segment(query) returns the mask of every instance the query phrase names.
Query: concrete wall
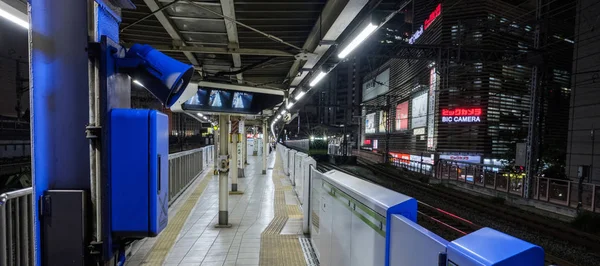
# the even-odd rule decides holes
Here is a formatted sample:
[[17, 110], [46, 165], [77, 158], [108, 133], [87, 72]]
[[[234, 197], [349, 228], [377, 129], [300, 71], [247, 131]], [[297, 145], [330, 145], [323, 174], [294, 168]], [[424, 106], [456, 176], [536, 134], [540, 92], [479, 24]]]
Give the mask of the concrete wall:
[[600, 183], [600, 65], [600, 41], [597, 37], [598, 33], [592, 29], [600, 27], [600, 20], [595, 19], [600, 11], [600, 5], [595, 4], [597, 0], [578, 0], [577, 5], [577, 15], [575, 33], [575, 40], [572, 87], [567, 155], [567, 174], [571, 179], [576, 179], [578, 166], [583, 165], [590, 166], [590, 178], [583, 181], [588, 182]]

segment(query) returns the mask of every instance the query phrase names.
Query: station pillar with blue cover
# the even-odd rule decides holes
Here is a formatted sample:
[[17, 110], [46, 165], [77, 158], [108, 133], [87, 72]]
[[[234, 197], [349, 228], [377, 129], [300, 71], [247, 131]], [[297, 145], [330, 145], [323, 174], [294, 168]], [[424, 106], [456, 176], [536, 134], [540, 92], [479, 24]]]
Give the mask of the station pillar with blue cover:
[[193, 74], [193, 66], [184, 64], [165, 55], [146, 45], [135, 45], [129, 49], [119, 45], [120, 8], [135, 9], [130, 0], [98, 0], [92, 1], [70, 0], [30, 0], [30, 80], [32, 153], [34, 265], [111, 265], [124, 263], [124, 246], [133, 239], [157, 235], [168, 225], [168, 117], [156, 111], [131, 109], [131, 82], [134, 77], [165, 106], [169, 107], [190, 89], [188, 84]]

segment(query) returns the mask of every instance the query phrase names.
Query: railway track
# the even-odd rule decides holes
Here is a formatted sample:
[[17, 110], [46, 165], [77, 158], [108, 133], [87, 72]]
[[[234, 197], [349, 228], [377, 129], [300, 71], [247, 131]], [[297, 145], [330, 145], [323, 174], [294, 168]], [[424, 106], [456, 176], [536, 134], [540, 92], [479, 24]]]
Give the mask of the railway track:
[[[483, 227], [465, 218], [422, 201], [418, 201], [418, 223], [433, 232], [449, 240], [452, 240], [477, 230]], [[499, 216], [506, 220], [506, 215], [513, 215], [512, 211], [508, 213], [495, 206], [490, 206], [490, 204], [483, 202], [474, 203], [473, 198], [462, 195], [446, 190], [442, 191], [429, 185], [420, 182], [416, 180], [409, 180], [399, 177], [370, 165], [365, 165], [359, 158], [359, 164], [364, 168], [376, 173], [378, 177], [383, 177], [397, 181], [434, 196], [459, 205], [464, 208], [473, 208], [480, 212], [486, 212], [487, 215]], [[546, 265], [572, 266], [578, 265], [546, 252]], [[336, 170], [356, 176], [358, 174], [328, 163], [319, 163], [317, 169], [325, 172], [331, 170]], [[567, 237], [569, 240], [581, 245], [592, 245], [593, 248], [598, 248], [593, 245], [599, 245], [599, 242], [593, 242], [593, 236], [586, 235], [582, 242], [578, 242], [573, 238], [578, 236]], [[373, 178], [358, 175], [358, 177], [383, 185], [380, 181]], [[553, 229], [543, 228], [544, 233], [552, 235], [554, 230], [558, 230], [556, 226], [552, 226]], [[525, 219], [524, 223], [537, 222], [532, 218]], [[564, 238], [565, 235], [562, 231], [557, 234]], [[538, 222], [536, 226], [541, 226]], [[569, 232], [573, 229], [568, 228]], [[483, 210], [489, 207], [489, 210]], [[540, 229], [534, 225], [531, 226]]]

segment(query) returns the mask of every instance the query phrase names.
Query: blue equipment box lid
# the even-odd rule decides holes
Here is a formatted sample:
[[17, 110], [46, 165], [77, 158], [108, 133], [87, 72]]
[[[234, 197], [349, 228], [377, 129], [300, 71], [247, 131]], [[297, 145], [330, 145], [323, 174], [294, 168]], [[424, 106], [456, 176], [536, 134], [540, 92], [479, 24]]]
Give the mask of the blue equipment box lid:
[[544, 266], [544, 252], [542, 248], [522, 240], [495, 230], [490, 228], [483, 228], [477, 231], [450, 242], [447, 248], [448, 265], [454, 265], [463, 266], [467, 265], [504, 266], [517, 266], [521, 265], [534, 266]]

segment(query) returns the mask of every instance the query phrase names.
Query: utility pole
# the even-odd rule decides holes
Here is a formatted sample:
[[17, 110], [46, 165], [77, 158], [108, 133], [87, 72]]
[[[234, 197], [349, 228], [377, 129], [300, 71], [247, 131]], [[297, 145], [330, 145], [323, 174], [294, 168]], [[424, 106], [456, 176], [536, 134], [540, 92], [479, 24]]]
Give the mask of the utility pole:
[[[532, 69], [532, 76], [530, 96], [531, 100], [529, 119], [527, 142], [527, 155], [526, 168], [527, 172], [526, 179], [524, 183], [524, 198], [530, 198], [533, 194], [533, 183], [538, 172], [539, 164], [540, 138], [538, 129], [541, 125], [539, 116], [541, 101], [540, 83], [543, 72], [538, 65], [534, 65]], [[536, 9], [536, 26], [534, 40], [534, 49], [539, 49], [541, 40], [541, 31], [542, 9], [544, 0], [537, 0]]]
[[390, 111], [391, 109], [391, 102], [390, 104], [391, 99], [390, 95], [386, 95], [386, 104], [385, 109], [386, 115], [385, 128], [386, 132], [385, 145], [384, 164], [385, 163], [389, 162], [389, 151], [390, 153], [389, 143], [391, 135], [390, 132], [391, 130], [389, 121], [390, 121], [389, 117], [391, 113]]

